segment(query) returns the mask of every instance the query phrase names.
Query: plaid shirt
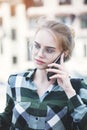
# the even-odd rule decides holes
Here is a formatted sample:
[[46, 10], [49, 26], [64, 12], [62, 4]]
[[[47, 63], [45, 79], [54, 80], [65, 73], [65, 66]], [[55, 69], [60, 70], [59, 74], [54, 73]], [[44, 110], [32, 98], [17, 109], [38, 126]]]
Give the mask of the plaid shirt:
[[[8, 81], [7, 94], [7, 105], [4, 112], [1, 114], [0, 119], [2, 123], [1, 125], [4, 124], [8, 125], [7, 124], [11, 125], [10, 130], [73, 130], [79, 130], [77, 129], [83, 130], [87, 130], [87, 108], [85, 104], [87, 103], [87, 89], [83, 82], [82, 84], [81, 82], [75, 87], [80, 87], [79, 89], [79, 93], [73, 97], [70, 99], [68, 99], [65, 93], [61, 87], [56, 83], [50, 86], [49, 87], [47, 91], [40, 97], [38, 96], [37, 92], [37, 88], [34, 83], [33, 80], [34, 75], [36, 70], [31, 70], [31, 71], [13, 75], [10, 76]], [[73, 85], [76, 84], [76, 80], [73, 80]], [[72, 128], [74, 125], [74, 129]], [[84, 129], [83, 127], [84, 124]], [[84, 104], [83, 102], [84, 100]]]

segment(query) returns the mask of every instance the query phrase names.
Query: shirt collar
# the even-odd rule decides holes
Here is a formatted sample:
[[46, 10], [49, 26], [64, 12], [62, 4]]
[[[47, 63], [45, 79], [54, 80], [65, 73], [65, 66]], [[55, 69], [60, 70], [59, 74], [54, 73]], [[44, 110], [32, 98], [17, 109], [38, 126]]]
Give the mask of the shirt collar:
[[31, 69], [33, 70], [29, 70], [29, 71], [25, 77], [26, 77], [26, 80], [33, 80], [36, 70], [37, 69]]
[[[34, 76], [37, 69], [35, 68], [36, 69], [29, 70], [27, 74], [26, 72], [25, 78], [26, 76], [26, 80], [30, 80], [33, 81]], [[47, 91], [48, 92], [52, 91], [50, 90], [57, 91], [57, 89], [60, 90], [58, 89], [63, 90], [61, 87], [60, 88], [57, 82], [57, 79], [54, 84], [50, 86], [49, 87]], [[53, 88], [53, 86], [54, 86], [54, 87]]]

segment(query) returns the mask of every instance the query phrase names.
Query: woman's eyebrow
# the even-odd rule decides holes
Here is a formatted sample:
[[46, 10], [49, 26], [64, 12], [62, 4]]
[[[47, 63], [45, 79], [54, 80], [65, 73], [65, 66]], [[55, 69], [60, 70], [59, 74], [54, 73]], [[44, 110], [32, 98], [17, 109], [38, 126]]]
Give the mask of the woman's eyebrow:
[[37, 44], [41, 44], [36, 41], [33, 41]]
[[[45, 47], [49, 48], [56, 49], [55, 47], [47, 46]], [[40, 45], [41, 44], [36, 41], [34, 41], [35, 43]]]

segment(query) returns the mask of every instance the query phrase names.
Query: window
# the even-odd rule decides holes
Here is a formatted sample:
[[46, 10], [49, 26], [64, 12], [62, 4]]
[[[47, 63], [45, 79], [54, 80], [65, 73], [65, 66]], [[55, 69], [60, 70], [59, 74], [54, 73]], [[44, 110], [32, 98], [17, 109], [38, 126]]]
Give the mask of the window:
[[15, 56], [13, 56], [12, 61], [13, 64], [17, 64], [17, 57]]
[[0, 17], [0, 26], [2, 26], [3, 22], [2, 24], [3, 20], [2, 22], [2, 17]]
[[83, 14], [85, 15], [80, 16], [81, 22], [81, 28], [85, 28], [83, 29], [87, 28], [87, 14]]
[[87, 57], [87, 45], [85, 43], [84, 46], [84, 56]]
[[27, 45], [26, 47], [27, 51], [27, 59], [28, 61], [31, 60], [31, 56], [30, 43], [29, 38], [27, 38], [27, 43], [26, 41]]
[[1, 39], [0, 43], [1, 41], [0, 46], [0, 53], [3, 54], [3, 44]]
[[59, 0], [59, 3], [60, 5], [71, 4], [71, 0]]
[[3, 40], [5, 33], [4, 35], [3, 24], [3, 20], [1, 16], [0, 19], [0, 54], [3, 54]]
[[11, 38], [12, 40], [16, 40], [16, 29], [12, 29], [11, 32]]
[[31, 16], [33, 17], [29, 18], [29, 28], [31, 29], [35, 29], [35, 27], [37, 23], [36, 22], [39, 18], [41, 16]]
[[64, 15], [60, 16], [55, 15], [57, 16], [55, 16], [58, 21], [63, 23], [71, 25], [74, 21], [75, 17], [76, 16], [72, 14], [70, 15], [66, 15], [62, 16]]

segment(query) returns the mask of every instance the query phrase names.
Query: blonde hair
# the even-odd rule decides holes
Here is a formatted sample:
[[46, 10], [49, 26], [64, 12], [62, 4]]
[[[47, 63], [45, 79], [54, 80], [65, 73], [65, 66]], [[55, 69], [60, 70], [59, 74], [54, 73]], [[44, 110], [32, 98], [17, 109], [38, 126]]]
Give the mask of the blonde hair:
[[61, 40], [60, 41], [60, 47], [62, 50], [62, 51], [66, 52], [67, 50], [68, 54], [65, 58], [65, 60], [69, 60], [72, 54], [73, 49], [75, 44], [74, 40], [74, 36], [71, 29], [66, 25], [62, 23], [60, 23], [57, 21], [53, 19], [42, 18], [44, 19], [39, 19], [37, 23], [39, 24], [37, 25], [39, 25], [37, 30], [36, 33], [41, 29], [46, 29], [54, 36], [57, 41]]

